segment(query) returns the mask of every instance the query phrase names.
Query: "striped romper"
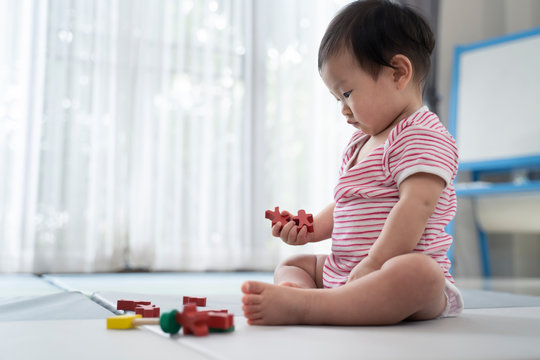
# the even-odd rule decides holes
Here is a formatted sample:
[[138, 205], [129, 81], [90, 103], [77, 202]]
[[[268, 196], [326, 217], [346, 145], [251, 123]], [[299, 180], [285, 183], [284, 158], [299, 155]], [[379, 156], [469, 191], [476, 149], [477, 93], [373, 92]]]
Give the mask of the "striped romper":
[[400, 121], [396, 127], [392, 129], [385, 143], [376, 148], [365, 158], [351, 168], [351, 164], [362, 146], [369, 136], [356, 130], [344, 152], [337, 185], [334, 191], [335, 206], [334, 213], [334, 225], [332, 237], [332, 251], [326, 260], [323, 272], [323, 280], [325, 288], [333, 288], [344, 284], [353, 268], [368, 255], [369, 251], [381, 232], [390, 211], [399, 199], [398, 186], [404, 179], [413, 174], [421, 172], [437, 175], [446, 181], [446, 186], [433, 213], [428, 220], [426, 227], [414, 250], [431, 256], [443, 269], [448, 284], [453, 286], [454, 281], [449, 271], [451, 264], [446, 254], [452, 242], [452, 237], [444, 231], [445, 227], [454, 217], [456, 210], [456, 197], [454, 187], [452, 182], [457, 173], [458, 157], [455, 141], [442, 124], [436, 114], [431, 112], [424, 106], [412, 115]]

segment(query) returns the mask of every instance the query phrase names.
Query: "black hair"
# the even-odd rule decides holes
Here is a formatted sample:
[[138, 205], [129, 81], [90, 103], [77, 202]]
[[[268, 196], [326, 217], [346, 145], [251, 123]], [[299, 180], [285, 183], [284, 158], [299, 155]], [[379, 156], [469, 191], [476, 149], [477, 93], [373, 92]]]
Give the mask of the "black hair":
[[435, 45], [435, 39], [432, 31], [423, 17], [408, 7], [386, 0], [367, 0], [352, 2], [343, 8], [334, 18], [329, 25], [323, 37], [319, 48], [318, 61], [318, 67], [320, 72], [324, 62], [341, 51], [348, 50], [354, 55], [361, 68], [369, 73], [376, 80], [383, 66], [393, 67], [390, 63], [392, 57], [398, 54], [406, 55], [412, 63], [414, 78], [422, 82], [428, 75], [431, 63], [430, 57]]

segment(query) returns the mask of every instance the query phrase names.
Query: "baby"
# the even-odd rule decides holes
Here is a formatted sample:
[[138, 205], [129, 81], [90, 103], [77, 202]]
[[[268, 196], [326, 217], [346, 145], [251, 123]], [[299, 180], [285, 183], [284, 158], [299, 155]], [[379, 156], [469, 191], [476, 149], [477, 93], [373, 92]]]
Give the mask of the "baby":
[[331, 255], [300, 255], [287, 260], [277, 267], [274, 274], [275, 285], [247, 280], [242, 286], [244, 314], [250, 324], [304, 324], [371, 325], [395, 324], [404, 320], [424, 320], [458, 315], [463, 309], [462, 298], [449, 271], [451, 264], [446, 255], [453, 238], [443, 230], [456, 214], [456, 197], [452, 183], [457, 171], [458, 161], [456, 143], [435, 115], [422, 104], [422, 88], [430, 67], [430, 56], [435, 44], [434, 36], [424, 19], [409, 8], [389, 1], [366, 0], [353, 2], [340, 11], [330, 24], [320, 44], [318, 65], [321, 78], [332, 94], [341, 104], [341, 110], [347, 122], [357, 129], [344, 152], [333, 202], [314, 217], [314, 232], [307, 232], [306, 226], [299, 229], [293, 221], [272, 226], [272, 234], [291, 246], [332, 239]]

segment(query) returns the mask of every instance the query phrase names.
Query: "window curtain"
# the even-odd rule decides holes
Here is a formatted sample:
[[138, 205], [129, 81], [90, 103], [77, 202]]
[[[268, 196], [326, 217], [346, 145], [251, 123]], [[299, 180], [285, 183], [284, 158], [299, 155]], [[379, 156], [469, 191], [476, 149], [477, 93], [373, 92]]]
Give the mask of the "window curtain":
[[328, 243], [294, 249], [271, 237], [269, 221], [264, 219], [264, 210], [279, 206], [294, 212], [301, 208], [315, 213], [331, 201], [341, 152], [350, 133], [335, 104], [318, 75], [316, 58], [319, 41], [331, 17], [346, 1], [155, 0], [18, 1], [0, 0], [0, 174], [0, 272], [86, 272], [134, 269], [167, 271], [198, 270], [270, 270], [283, 258], [299, 251], [326, 251]]

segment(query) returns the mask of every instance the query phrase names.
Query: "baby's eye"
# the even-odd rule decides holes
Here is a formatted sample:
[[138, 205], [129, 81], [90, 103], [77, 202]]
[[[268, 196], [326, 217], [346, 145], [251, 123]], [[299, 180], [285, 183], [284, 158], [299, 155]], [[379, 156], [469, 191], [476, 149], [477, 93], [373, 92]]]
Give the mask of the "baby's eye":
[[342, 95], [346, 98], [349, 98], [350, 95], [352, 91], [353, 90], [346, 92]]

